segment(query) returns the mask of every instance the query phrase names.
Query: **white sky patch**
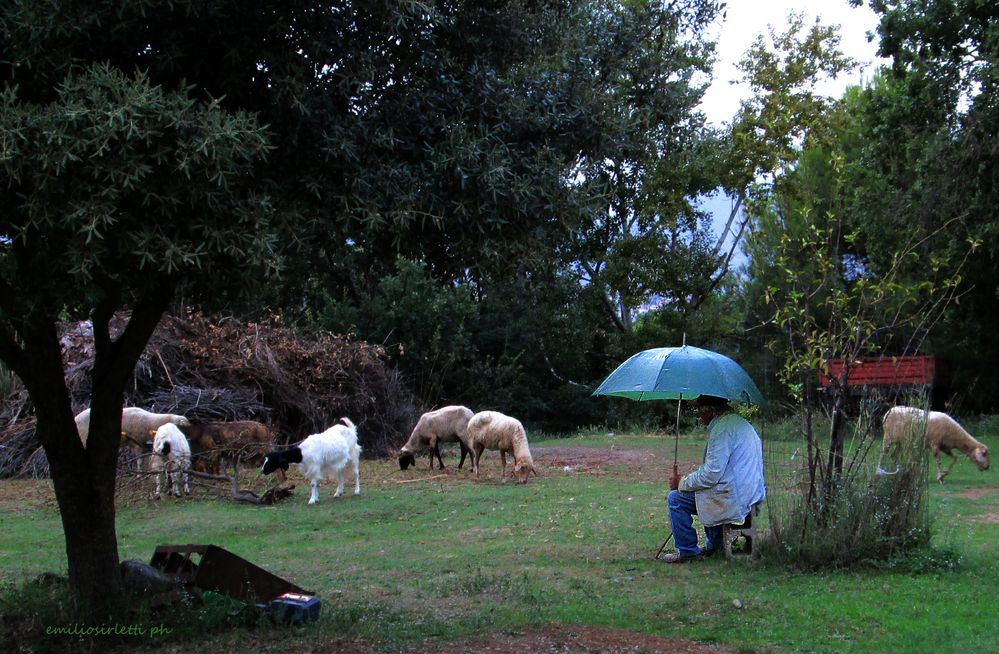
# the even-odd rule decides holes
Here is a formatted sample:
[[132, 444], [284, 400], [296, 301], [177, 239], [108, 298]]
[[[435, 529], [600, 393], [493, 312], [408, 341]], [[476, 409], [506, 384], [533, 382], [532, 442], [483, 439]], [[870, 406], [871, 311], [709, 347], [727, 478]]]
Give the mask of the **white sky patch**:
[[[876, 33], [879, 17], [867, 6], [853, 8], [847, 0], [729, 0], [725, 20], [708, 33], [717, 40], [717, 61], [714, 68], [714, 79], [700, 105], [709, 123], [718, 127], [730, 123], [740, 106], [740, 101], [750, 96], [748, 85], [735, 83], [742, 77], [737, 65], [758, 35], [763, 34], [769, 39], [769, 26], [779, 33], [786, 31], [788, 12], [803, 13], [806, 27], [813, 24], [818, 16], [820, 24], [839, 26], [840, 47], [843, 52], [857, 61], [859, 65], [852, 74], [839, 76], [836, 80], [826, 80], [816, 87], [819, 93], [839, 98], [848, 86], [868, 81], [878, 67], [890, 63], [877, 57], [877, 42], [867, 40], [867, 32]], [[731, 212], [731, 200], [718, 193], [700, 199], [700, 206], [713, 216], [712, 227], [716, 237], [721, 233]], [[732, 270], [745, 265], [747, 261], [740, 244], [732, 260]]]
[[805, 25], [811, 25], [818, 16], [822, 25], [840, 25], [841, 49], [861, 64], [854, 74], [823, 83], [817, 89], [824, 94], [839, 97], [848, 86], [870, 78], [877, 66], [888, 62], [876, 56], [877, 42], [867, 42], [867, 33], [876, 31], [878, 16], [867, 6], [852, 8], [847, 0], [729, 0], [725, 20], [710, 33], [717, 39], [717, 61], [714, 71], [714, 79], [701, 104], [710, 124], [719, 125], [730, 122], [737, 111], [741, 100], [749, 96], [748, 86], [734, 83], [742, 77], [736, 66], [757, 36], [768, 33], [768, 25], [772, 25], [778, 33], [787, 30], [787, 13], [792, 11], [805, 14]]

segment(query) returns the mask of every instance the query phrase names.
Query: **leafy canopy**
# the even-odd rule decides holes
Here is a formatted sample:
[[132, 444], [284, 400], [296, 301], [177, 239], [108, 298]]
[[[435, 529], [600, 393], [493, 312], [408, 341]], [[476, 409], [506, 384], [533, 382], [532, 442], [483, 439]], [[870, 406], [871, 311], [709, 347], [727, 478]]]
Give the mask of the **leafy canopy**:
[[0, 173], [6, 182], [0, 190], [2, 248], [0, 258], [5, 297], [0, 303], [5, 321], [15, 321], [33, 311], [79, 310], [104, 299], [116, 289], [134, 286], [142, 289], [193, 270], [224, 280], [236, 271], [275, 265], [269, 223], [272, 213], [267, 195], [258, 195], [248, 183], [248, 176], [269, 151], [265, 130], [249, 114], [225, 112], [217, 102], [203, 103], [192, 98], [189, 86], [170, 91], [155, 85], [143, 74], [128, 75], [102, 63], [71, 71], [59, 85], [51, 102], [24, 100], [18, 86], [7, 86], [0, 94]]

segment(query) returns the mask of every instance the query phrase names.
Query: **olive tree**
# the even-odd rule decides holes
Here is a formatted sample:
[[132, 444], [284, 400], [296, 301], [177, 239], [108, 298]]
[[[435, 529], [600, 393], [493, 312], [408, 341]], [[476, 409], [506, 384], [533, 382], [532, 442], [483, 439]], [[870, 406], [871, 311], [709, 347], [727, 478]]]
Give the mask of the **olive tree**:
[[[0, 356], [24, 383], [36, 410], [38, 435], [47, 455], [65, 531], [70, 580], [82, 606], [101, 612], [120, 597], [114, 495], [123, 390], [146, 343], [183, 279], [196, 271], [223, 281], [272, 261], [268, 222], [272, 214], [266, 195], [258, 195], [248, 183], [254, 166], [268, 154], [266, 134], [253, 117], [190, 98], [189, 88], [163, 89], [140, 74], [127, 74], [102, 64], [70, 70], [48, 102], [25, 100], [16, 85], [8, 85], [0, 96], [0, 207]], [[78, 437], [65, 381], [58, 329], [60, 318], [89, 312], [93, 324], [95, 355], [90, 435], [85, 449]], [[131, 310], [127, 326], [119, 333], [110, 327], [115, 312], [126, 305]]]

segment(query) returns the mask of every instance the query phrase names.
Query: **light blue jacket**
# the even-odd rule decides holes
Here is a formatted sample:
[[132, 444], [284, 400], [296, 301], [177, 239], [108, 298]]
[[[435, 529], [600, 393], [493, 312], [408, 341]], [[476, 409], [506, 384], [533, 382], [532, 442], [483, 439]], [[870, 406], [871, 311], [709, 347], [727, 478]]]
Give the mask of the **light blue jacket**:
[[707, 527], [733, 522], [741, 522], [750, 511], [751, 507], [765, 498], [765, 491], [761, 441], [752, 425], [736, 413], [730, 412], [715, 417], [707, 426], [708, 438], [701, 467], [681, 479], [678, 490], [695, 493], [695, 503], [700, 522]]

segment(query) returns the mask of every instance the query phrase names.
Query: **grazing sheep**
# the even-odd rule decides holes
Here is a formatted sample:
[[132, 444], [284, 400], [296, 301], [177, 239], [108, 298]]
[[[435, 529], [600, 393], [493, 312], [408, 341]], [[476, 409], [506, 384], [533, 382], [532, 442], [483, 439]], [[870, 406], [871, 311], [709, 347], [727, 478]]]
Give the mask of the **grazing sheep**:
[[[137, 407], [126, 407], [122, 409], [121, 428], [123, 445], [132, 452], [141, 472], [141, 456], [147, 452], [149, 436], [163, 424], [171, 423], [183, 427], [189, 426], [190, 422], [185, 416], [173, 414], [163, 414], [153, 413]], [[90, 416], [90, 408], [79, 413], [75, 418], [76, 425], [82, 444], [86, 447], [89, 434]]]
[[220, 474], [221, 466], [221, 459], [225, 457], [237, 464], [244, 460], [256, 467], [262, 463], [263, 456], [272, 446], [272, 434], [268, 427], [258, 422], [248, 421], [192, 423], [182, 429], [190, 442], [192, 451], [192, 460], [195, 470], [216, 475]]
[[189, 419], [182, 415], [153, 413], [137, 407], [125, 407], [122, 412], [122, 422], [121, 427], [127, 438], [131, 438], [143, 443], [149, 431], [155, 430], [164, 424], [173, 424], [179, 427], [185, 427], [190, 425]]
[[311, 480], [311, 493], [308, 505], [316, 504], [319, 500], [318, 485], [325, 477], [336, 474], [338, 482], [334, 497], [342, 496], [344, 487], [344, 470], [348, 462], [352, 465], [355, 481], [354, 495], [360, 494], [359, 465], [360, 448], [357, 441], [357, 431], [355, 426], [348, 418], [340, 418], [346, 425], [335, 425], [323, 432], [309, 436], [298, 445], [285, 450], [269, 452], [264, 456], [261, 472], [266, 475], [279, 469], [286, 472], [291, 464], [297, 465], [302, 474]]
[[[888, 411], [883, 420], [883, 430], [882, 459], [890, 450], [897, 449], [900, 441], [913, 435], [925, 435], [927, 445], [935, 457], [937, 469], [937, 479], [941, 484], [957, 460], [952, 451], [956, 449], [962, 451], [984, 471], [989, 468], [988, 448], [974, 438], [951, 417], [946, 413], [903, 406], [896, 406]], [[941, 471], [940, 452], [951, 456], [951, 461], [945, 470]], [[879, 462], [878, 471], [884, 474]]]
[[190, 494], [188, 479], [188, 469], [190, 468], [191, 452], [187, 439], [176, 425], [168, 422], [157, 428], [153, 442], [153, 455], [150, 461], [150, 470], [156, 474], [156, 487], [154, 495], [154, 499], [160, 499], [161, 489], [161, 477], [166, 473], [168, 486], [172, 487], [173, 494], [179, 498], [180, 494], [177, 477], [183, 475], [184, 494]]
[[411, 465], [415, 465], [415, 455], [425, 446], [430, 446], [430, 469], [433, 470], [435, 454], [441, 469], [445, 468], [439, 450], [439, 443], [458, 442], [461, 452], [458, 468], [461, 468], [469, 451], [467, 425], [473, 414], [471, 410], [463, 406], [448, 406], [422, 414], [406, 443], [401, 448], [399, 458], [400, 469], [405, 470]]
[[511, 452], [514, 458], [513, 474], [521, 484], [526, 482], [530, 473], [537, 475], [529, 449], [526, 432], [518, 420], [495, 411], [484, 411], [475, 414], [468, 423], [469, 447], [472, 452], [472, 465], [475, 476], [479, 476], [479, 460], [483, 449], [500, 450], [502, 464], [501, 479], [505, 484], [506, 453]]
[[[149, 432], [154, 431], [164, 423], [172, 423], [182, 427], [190, 424], [187, 418], [181, 415], [152, 413], [137, 407], [125, 407], [122, 411], [121, 430], [126, 439], [132, 439], [135, 443], [140, 444], [147, 442]], [[91, 409], [87, 408], [75, 416], [75, 420], [79, 436], [84, 447], [86, 447], [89, 434], [90, 414]]]

